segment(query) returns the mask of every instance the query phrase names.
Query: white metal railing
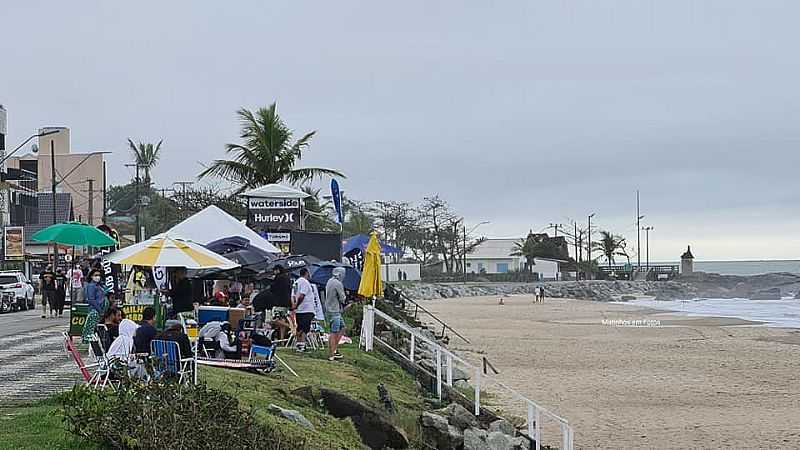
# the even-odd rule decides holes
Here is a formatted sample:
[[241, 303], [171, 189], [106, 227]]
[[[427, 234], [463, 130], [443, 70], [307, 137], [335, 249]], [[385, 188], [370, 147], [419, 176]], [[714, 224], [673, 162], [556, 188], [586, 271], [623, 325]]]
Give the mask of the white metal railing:
[[[492, 382], [522, 402], [527, 410], [527, 435], [535, 441], [536, 450], [540, 450], [541, 442], [541, 417], [545, 416], [557, 422], [560, 428], [562, 438], [561, 450], [573, 450], [573, 430], [566, 420], [544, 408], [488, 374], [483, 374], [480, 368], [474, 366], [442, 346], [437, 342], [426, 337], [407, 325], [394, 319], [371, 305], [365, 305], [362, 324], [360, 345], [366, 351], [372, 351], [376, 340], [390, 350], [413, 363], [417, 362], [417, 349], [421, 342], [434, 352], [436, 363], [435, 375], [436, 381], [436, 393], [440, 401], [442, 400], [443, 385], [453, 387], [453, 375], [454, 363], [458, 363], [474, 374], [474, 415], [479, 416], [481, 406], [480, 399], [482, 382], [487, 381]], [[410, 335], [410, 347], [407, 354], [393, 347], [374, 334], [376, 316], [395, 327], [401, 329]]]

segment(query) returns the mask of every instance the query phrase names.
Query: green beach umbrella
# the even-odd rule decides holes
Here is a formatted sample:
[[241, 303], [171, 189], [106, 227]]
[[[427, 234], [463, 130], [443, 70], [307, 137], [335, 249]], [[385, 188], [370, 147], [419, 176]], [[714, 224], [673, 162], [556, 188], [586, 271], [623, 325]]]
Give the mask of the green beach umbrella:
[[65, 245], [82, 246], [105, 247], [115, 245], [116, 241], [109, 236], [93, 226], [77, 222], [66, 222], [53, 225], [43, 229], [34, 234], [31, 239], [38, 242], [53, 242]]

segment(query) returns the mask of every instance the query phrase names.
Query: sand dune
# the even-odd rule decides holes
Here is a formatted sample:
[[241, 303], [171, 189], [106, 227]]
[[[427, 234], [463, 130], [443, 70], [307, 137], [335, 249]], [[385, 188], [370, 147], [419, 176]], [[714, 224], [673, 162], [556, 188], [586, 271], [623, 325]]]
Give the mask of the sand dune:
[[[633, 306], [574, 300], [549, 300], [542, 304], [532, 304], [530, 296], [507, 297], [502, 307], [494, 296], [431, 301], [424, 303], [471, 340], [472, 344], [451, 343], [468, 359], [478, 361], [483, 351], [501, 373], [500, 380], [570, 421], [575, 430], [576, 448], [800, 448], [800, 331], [794, 330], [748, 326], [746, 321], [720, 318], [691, 318]], [[603, 320], [659, 320], [661, 327], [629, 328], [604, 325]], [[543, 442], [558, 445], [559, 431], [545, 425]], [[508, 409], [524, 415], [524, 410], [511, 405]]]

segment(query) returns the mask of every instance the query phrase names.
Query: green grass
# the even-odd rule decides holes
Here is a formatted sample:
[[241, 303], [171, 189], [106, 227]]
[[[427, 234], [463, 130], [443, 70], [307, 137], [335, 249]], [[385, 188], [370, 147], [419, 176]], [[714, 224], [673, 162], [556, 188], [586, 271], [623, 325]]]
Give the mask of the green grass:
[[75, 438], [65, 431], [59, 411], [60, 407], [56, 399], [49, 399], [44, 401], [22, 406], [0, 406], [0, 446], [1, 450], [38, 450], [42, 449], [69, 450], [97, 449], [98, 447]]
[[[378, 409], [382, 409], [378, 398], [377, 385], [381, 382], [385, 384], [396, 404], [398, 412], [394, 419], [396, 425], [404, 429], [412, 442], [418, 438], [417, 419], [426, 405], [424, 394], [416, 388], [414, 380], [398, 366], [377, 352], [369, 353], [361, 352], [355, 344], [339, 347], [345, 358], [341, 361], [329, 362], [325, 351], [321, 350], [297, 356], [290, 351], [279, 349], [278, 355], [299, 374], [300, 378], [294, 376], [279, 364], [279, 370], [267, 376], [207, 367], [201, 369], [200, 378], [211, 386], [225, 391], [237, 396], [244, 407], [254, 407], [258, 418], [267, 422], [285, 424], [321, 448], [361, 448], [360, 439], [350, 419], [336, 419], [326, 414], [317, 402], [307, 400], [291, 393], [296, 389], [311, 386], [314, 400], [319, 400], [319, 389], [326, 388], [337, 390]], [[317, 431], [311, 432], [267, 412], [266, 407], [271, 403], [286, 408], [298, 410], [315, 425]]]
[[[247, 372], [201, 366], [199, 376], [200, 381], [236, 396], [244, 408], [253, 408], [258, 419], [268, 425], [276, 425], [290, 434], [308, 438], [309, 448], [325, 449], [334, 448], [358, 449], [364, 448], [350, 419], [336, 419], [326, 413], [319, 403], [319, 389], [326, 388], [337, 390], [381, 410], [376, 384], [384, 383], [395, 401], [398, 411], [394, 418], [395, 424], [405, 430], [414, 448], [419, 448], [417, 419], [426, 406], [426, 394], [417, 389], [413, 378], [379, 352], [365, 353], [354, 344], [340, 347], [345, 359], [335, 362], [328, 361], [326, 351], [322, 350], [299, 355], [291, 350], [280, 348], [277, 354], [299, 374], [298, 379], [280, 364], [275, 372], [265, 375], [253, 374]], [[24, 405], [0, 407], [0, 450], [51, 449], [65, 450], [98, 448], [74, 437], [65, 432], [61, 418], [59, 400], [55, 397], [45, 401]], [[299, 410], [317, 429], [311, 431], [268, 412], [267, 407], [270, 403], [289, 409]], [[296, 395], [292, 391], [307, 386], [312, 388], [313, 402]]]

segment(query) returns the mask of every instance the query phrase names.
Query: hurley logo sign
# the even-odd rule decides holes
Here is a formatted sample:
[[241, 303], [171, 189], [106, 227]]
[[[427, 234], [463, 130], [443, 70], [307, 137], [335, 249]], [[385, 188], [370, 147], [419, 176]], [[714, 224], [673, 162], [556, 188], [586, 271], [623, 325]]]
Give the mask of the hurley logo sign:
[[286, 224], [295, 223], [295, 218], [297, 213], [293, 212], [286, 212], [282, 213], [252, 213], [253, 222], [259, 223], [280, 224]]

